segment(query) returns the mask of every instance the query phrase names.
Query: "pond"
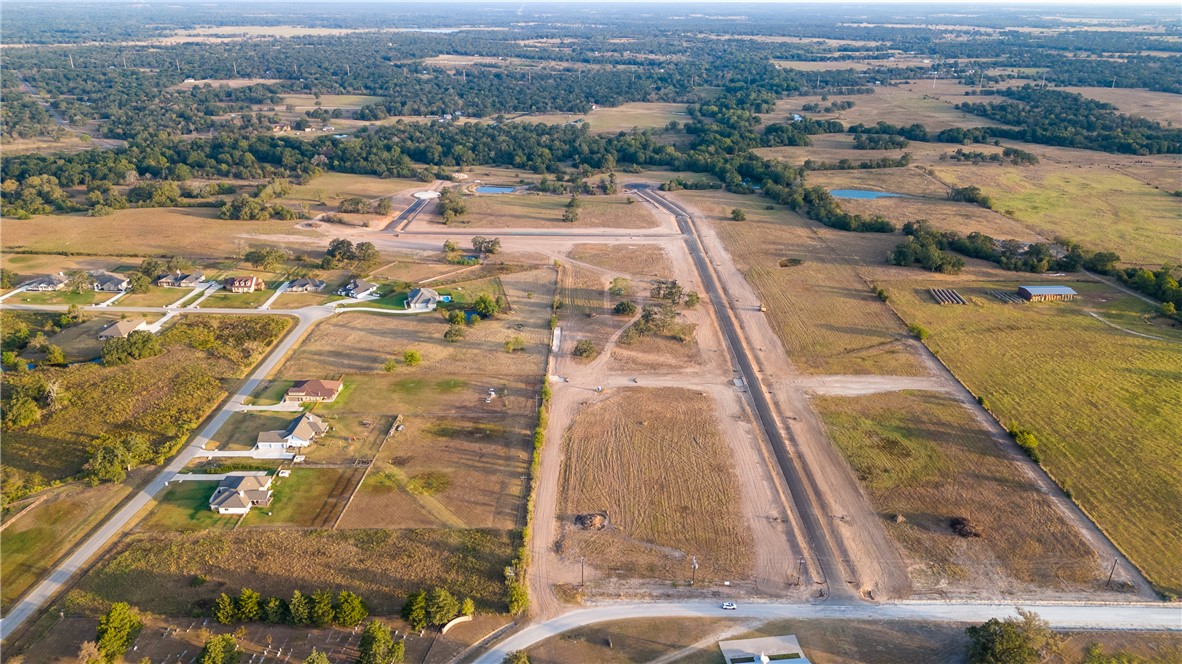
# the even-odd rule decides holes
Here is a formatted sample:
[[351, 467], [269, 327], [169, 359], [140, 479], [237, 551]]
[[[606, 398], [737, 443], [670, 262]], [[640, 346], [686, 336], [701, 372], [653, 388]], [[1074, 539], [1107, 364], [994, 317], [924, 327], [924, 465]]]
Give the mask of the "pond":
[[851, 189], [837, 189], [829, 192], [833, 197], [851, 199], [875, 199], [887, 197], [900, 197], [902, 194], [887, 192]]
[[476, 188], [476, 193], [489, 194], [507, 194], [512, 193], [517, 189], [514, 187], [486, 185], [481, 185]]

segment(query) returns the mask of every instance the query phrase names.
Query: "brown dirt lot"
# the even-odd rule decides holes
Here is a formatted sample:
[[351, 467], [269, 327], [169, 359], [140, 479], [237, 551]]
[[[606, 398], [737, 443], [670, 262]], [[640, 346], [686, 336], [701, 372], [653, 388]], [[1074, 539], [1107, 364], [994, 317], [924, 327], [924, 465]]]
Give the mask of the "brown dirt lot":
[[667, 254], [662, 247], [650, 245], [600, 244], [576, 244], [568, 254], [571, 259], [617, 272], [623, 275], [642, 275], [660, 278], [668, 278], [672, 273], [672, 268]]
[[[1030, 587], [1074, 591], [1099, 589], [1105, 578], [1098, 557], [1044, 495], [1022, 467], [1003, 451], [963, 405], [942, 394], [904, 392], [860, 397], [821, 397], [812, 399], [830, 437], [846, 457], [894, 537], [910, 555], [910, 572], [917, 592], [943, 593], [1017, 591]], [[949, 518], [968, 517], [984, 534], [979, 538], [962, 538], [950, 531]], [[907, 521], [896, 524], [895, 515], [902, 514]]]
[[[701, 565], [697, 577], [703, 582], [740, 579], [751, 574], [751, 534], [739, 510], [740, 496], [729, 451], [721, 438], [710, 398], [688, 390], [677, 389], [627, 388], [582, 408], [566, 434], [559, 517], [564, 523], [558, 546], [565, 558], [587, 556], [590, 566], [611, 577], [686, 581], [691, 573], [688, 557], [696, 555]], [[607, 511], [611, 525], [602, 531], [581, 530], [572, 525], [575, 515]]]

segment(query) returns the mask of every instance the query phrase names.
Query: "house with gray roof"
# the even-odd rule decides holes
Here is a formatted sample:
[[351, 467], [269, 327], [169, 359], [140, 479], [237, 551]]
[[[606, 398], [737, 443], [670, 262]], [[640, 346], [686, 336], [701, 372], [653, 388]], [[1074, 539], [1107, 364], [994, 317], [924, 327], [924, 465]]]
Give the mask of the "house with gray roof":
[[24, 284], [24, 288], [28, 291], [55, 291], [62, 290], [68, 281], [68, 279], [63, 273], [59, 273], [40, 276]]
[[406, 309], [420, 311], [431, 311], [435, 310], [440, 300], [439, 294], [431, 288], [415, 288], [408, 293], [406, 304]]
[[210, 509], [220, 514], [239, 515], [248, 513], [253, 506], [268, 506], [272, 499], [272, 477], [264, 471], [240, 471], [227, 473], [209, 500]]
[[122, 275], [104, 271], [96, 271], [91, 273], [94, 283], [94, 290], [101, 292], [121, 292], [127, 289], [129, 284], [128, 278]]
[[283, 451], [290, 447], [305, 447], [311, 444], [315, 439], [328, 431], [329, 427], [321, 418], [311, 413], [305, 413], [291, 421], [287, 429], [260, 432], [256, 439], [256, 450], [273, 450]]

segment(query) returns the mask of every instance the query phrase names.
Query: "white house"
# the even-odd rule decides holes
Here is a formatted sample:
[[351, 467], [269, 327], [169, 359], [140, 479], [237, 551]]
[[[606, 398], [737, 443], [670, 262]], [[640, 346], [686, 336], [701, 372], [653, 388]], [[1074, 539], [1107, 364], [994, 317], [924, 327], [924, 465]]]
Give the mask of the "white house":
[[377, 285], [362, 279], [355, 279], [338, 289], [337, 294], [347, 296], [355, 299], [359, 299], [372, 293], [377, 289]]
[[228, 472], [209, 500], [210, 509], [220, 514], [239, 515], [248, 513], [253, 506], [268, 506], [272, 499], [272, 477], [265, 472], [255, 471]]
[[259, 433], [256, 439], [256, 450], [283, 451], [290, 447], [305, 447], [311, 444], [315, 438], [327, 432], [328, 427], [321, 418], [311, 413], [305, 413], [292, 421], [285, 430], [265, 431]]

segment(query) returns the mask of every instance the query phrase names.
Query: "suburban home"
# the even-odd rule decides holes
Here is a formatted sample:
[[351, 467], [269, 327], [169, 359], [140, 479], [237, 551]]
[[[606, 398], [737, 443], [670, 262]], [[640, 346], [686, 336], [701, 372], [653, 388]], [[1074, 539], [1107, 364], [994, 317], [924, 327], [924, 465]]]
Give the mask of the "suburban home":
[[287, 292], [296, 293], [313, 292], [317, 292], [321, 290], [326, 286], [326, 282], [306, 277], [302, 277], [292, 281], [288, 287]]
[[410, 310], [425, 311], [431, 311], [435, 310], [440, 299], [439, 293], [429, 288], [415, 288], [409, 292], [406, 302], [406, 308]]
[[1020, 286], [1017, 290], [1018, 295], [1028, 301], [1069, 301], [1074, 299], [1078, 293], [1071, 288], [1064, 286], [1046, 285], [1048, 286]]
[[162, 287], [177, 288], [193, 288], [198, 286], [205, 282], [205, 276], [200, 272], [187, 275], [179, 272], [164, 275], [158, 278], [157, 285]]
[[126, 319], [117, 321], [102, 329], [97, 335], [100, 340], [107, 340], [115, 338], [125, 338], [129, 336], [131, 332], [139, 330], [148, 330], [149, 324], [144, 319]]
[[63, 273], [57, 273], [40, 276], [24, 284], [25, 289], [29, 291], [57, 291], [63, 289], [68, 281], [68, 279]]
[[101, 292], [120, 292], [126, 290], [129, 284], [129, 280], [125, 276], [103, 271], [98, 271], [90, 273], [94, 281], [94, 290]]
[[268, 506], [272, 499], [272, 477], [263, 471], [239, 471], [227, 473], [209, 500], [210, 509], [220, 514], [239, 515], [248, 513], [253, 506]]
[[328, 431], [328, 427], [319, 416], [309, 413], [304, 413], [293, 420], [285, 430], [259, 432], [256, 441], [256, 450], [268, 450], [283, 451], [290, 447], [305, 447], [312, 443], [316, 437], [320, 436]]
[[224, 288], [233, 293], [251, 293], [259, 289], [265, 288], [265, 283], [260, 278], [253, 276], [240, 276], [226, 278], [223, 283]]
[[337, 294], [347, 296], [353, 298], [361, 298], [372, 293], [377, 289], [377, 285], [361, 279], [355, 279], [338, 289]]
[[343, 385], [341, 380], [315, 380], [299, 381], [286, 391], [283, 401], [288, 402], [304, 402], [308, 401], [331, 402], [339, 395]]

